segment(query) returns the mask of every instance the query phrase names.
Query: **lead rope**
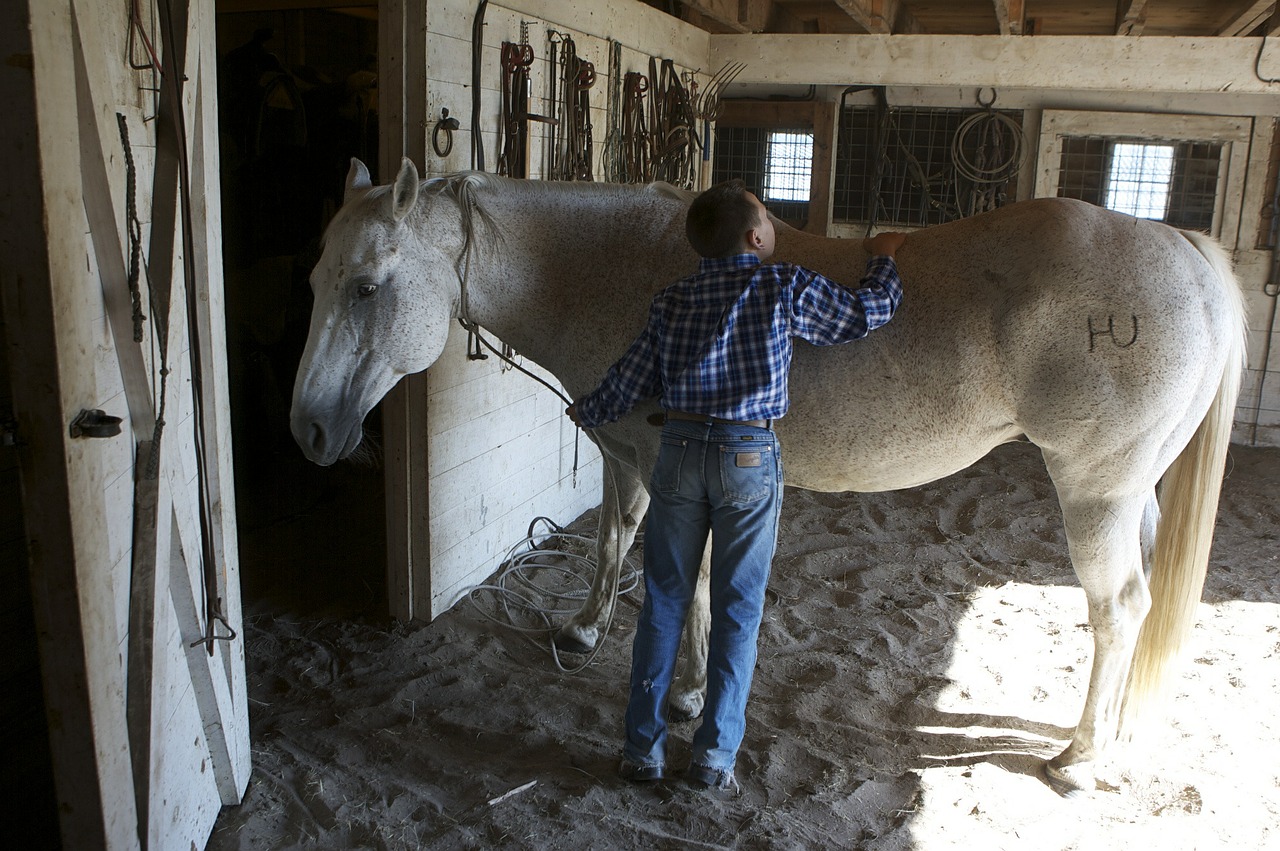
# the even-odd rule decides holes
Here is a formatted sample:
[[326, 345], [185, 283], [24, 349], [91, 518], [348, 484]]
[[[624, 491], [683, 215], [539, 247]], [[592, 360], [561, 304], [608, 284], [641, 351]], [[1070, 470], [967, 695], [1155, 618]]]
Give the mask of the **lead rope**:
[[[613, 470], [608, 463], [603, 463], [603, 472], [613, 486], [607, 489], [613, 496], [615, 562], [616, 566], [611, 584], [609, 614], [599, 638], [585, 660], [576, 667], [568, 668], [562, 663], [554, 639], [554, 629], [550, 643], [550, 652], [557, 669], [564, 673], [573, 674], [579, 673], [591, 665], [603, 648], [604, 642], [611, 630], [614, 619], [625, 555], [622, 543], [622, 514], [620, 496]], [[468, 292], [470, 261], [470, 244], [464, 248], [463, 270], [460, 279], [460, 310], [459, 323], [469, 336], [515, 368], [548, 389], [567, 405], [572, 405], [573, 401], [552, 384], [530, 371], [496, 348], [481, 334], [479, 326], [470, 319]], [[577, 488], [581, 428], [575, 426], [574, 457], [572, 471], [572, 487]], [[476, 586], [471, 592], [483, 589], [487, 586]]]
[[[487, 359], [479, 350], [481, 344], [492, 352], [511, 367], [526, 375], [551, 391], [567, 406], [571, 406], [574, 402], [556, 387], [520, 364], [506, 350], [510, 347], [504, 346], [502, 351], [493, 346], [481, 333], [480, 326], [470, 320], [468, 293], [468, 287], [470, 260], [470, 249], [469, 244], [464, 250], [463, 271], [460, 277], [460, 315], [458, 319], [460, 325], [468, 334], [468, 359]], [[578, 479], [581, 429], [575, 426], [574, 455], [571, 476], [571, 484], [576, 490]]]

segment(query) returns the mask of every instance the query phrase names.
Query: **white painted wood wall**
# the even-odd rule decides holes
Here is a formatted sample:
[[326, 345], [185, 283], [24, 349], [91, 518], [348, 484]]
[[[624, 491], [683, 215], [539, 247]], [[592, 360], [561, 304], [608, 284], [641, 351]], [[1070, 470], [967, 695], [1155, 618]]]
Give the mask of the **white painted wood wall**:
[[[496, 356], [479, 362], [466, 359], [466, 334], [456, 325], [441, 358], [427, 373], [425, 387], [409, 385], [409, 393], [425, 394], [425, 406], [429, 536], [429, 601], [419, 596], [421, 581], [412, 583], [414, 617], [433, 618], [453, 605], [461, 592], [492, 574], [509, 548], [524, 537], [532, 520], [540, 515], [564, 525], [600, 503], [602, 469], [598, 453], [584, 435], [580, 438], [577, 482], [572, 474], [576, 430], [563, 414], [564, 402], [518, 371], [503, 368]], [[609, 38], [622, 43], [621, 71], [648, 71], [649, 56], [672, 59], [680, 70], [705, 69], [708, 34], [639, 3], [598, 3], [592, 0], [505, 0], [488, 4], [482, 54], [482, 129], [487, 169], [496, 169], [501, 46], [504, 41], [519, 42], [523, 20], [536, 57], [531, 70], [532, 111], [547, 114], [548, 28], [572, 36], [579, 56], [595, 64], [596, 82], [590, 93], [596, 179], [603, 175], [600, 159], [608, 124]], [[476, 4], [473, 0], [432, 0], [426, 6], [426, 140], [423, 144], [427, 174], [449, 173], [471, 167], [471, 33]], [[431, 150], [429, 134], [443, 107], [462, 122], [449, 157], [440, 158]], [[539, 179], [544, 174], [546, 125], [532, 122], [529, 176]], [[415, 555], [415, 574], [424, 567]]]
[[[182, 235], [174, 220], [176, 164], [176, 149], [157, 146], [155, 76], [129, 67], [129, 5], [109, 0], [19, 0], [0, 17], [7, 26], [29, 27], [29, 54], [13, 68], [25, 68], [27, 114], [10, 114], [5, 120], [30, 122], [34, 144], [11, 152], [7, 178], [44, 205], [30, 215], [44, 226], [26, 245], [4, 247], [4, 317], [13, 349], [12, 372], [36, 613], [64, 845], [69, 848], [190, 848], [202, 846], [222, 805], [238, 803], [248, 781], [249, 757], [243, 638], [215, 644], [212, 655], [197, 643], [205, 624], [193, 401], [187, 314], [199, 325], [211, 502], [209, 519], [222, 612], [242, 634], [223, 325], [213, 0], [174, 0], [170, 5], [185, 62], [161, 48], [154, 3], [141, 3], [143, 26], [172, 72], [186, 78], [179, 108], [186, 120], [196, 298], [183, 294]], [[112, 283], [122, 283], [128, 263], [125, 156], [116, 114], [125, 116], [136, 170], [137, 211], [148, 270], [142, 281], [145, 340], [137, 344], [128, 325], [116, 324]], [[149, 509], [138, 505], [135, 482], [159, 407], [155, 334], [167, 328], [169, 367], [157, 498]], [[121, 435], [100, 439], [72, 438], [67, 427], [79, 410], [96, 408], [123, 419]], [[145, 298], [153, 285], [166, 277], [173, 280], [171, 309], [162, 326]], [[141, 380], [126, 380], [128, 362], [141, 368]]]

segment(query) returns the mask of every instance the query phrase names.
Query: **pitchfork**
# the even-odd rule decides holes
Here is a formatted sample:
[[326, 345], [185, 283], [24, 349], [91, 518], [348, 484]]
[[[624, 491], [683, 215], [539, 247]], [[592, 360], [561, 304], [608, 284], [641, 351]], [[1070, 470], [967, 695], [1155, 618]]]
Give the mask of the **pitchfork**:
[[694, 99], [694, 112], [703, 122], [703, 135], [702, 156], [704, 163], [710, 159], [710, 141], [711, 123], [717, 118], [721, 95], [725, 88], [747, 67], [745, 63], [727, 63], [716, 72], [703, 90], [697, 93]]

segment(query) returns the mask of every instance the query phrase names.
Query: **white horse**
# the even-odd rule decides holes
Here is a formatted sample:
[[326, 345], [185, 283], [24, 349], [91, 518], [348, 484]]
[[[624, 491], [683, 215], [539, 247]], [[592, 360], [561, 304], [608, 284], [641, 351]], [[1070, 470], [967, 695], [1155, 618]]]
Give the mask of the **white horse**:
[[[816, 490], [868, 492], [913, 487], [964, 469], [997, 445], [1023, 436], [1040, 447], [1060, 500], [1072, 563], [1086, 596], [1096, 649], [1087, 695], [1073, 741], [1045, 766], [1048, 782], [1063, 795], [1095, 789], [1095, 762], [1132, 714], [1165, 698], [1168, 669], [1189, 629], [1201, 591], [1244, 353], [1243, 300], [1224, 253], [1208, 238], [1070, 200], [1045, 198], [914, 233], [897, 256], [906, 294], [896, 319], [861, 342], [821, 349], [797, 343], [791, 379], [791, 411], [777, 424], [790, 485]], [[643, 326], [653, 291], [697, 268], [683, 234], [687, 197], [666, 187], [524, 182], [471, 173], [426, 182], [406, 159], [392, 187], [372, 187], [365, 166], [353, 160], [344, 205], [328, 229], [322, 256], [311, 277], [316, 303], [293, 398], [292, 430], [307, 458], [330, 465], [360, 444], [365, 415], [403, 375], [428, 368], [441, 353], [453, 318], [477, 322], [555, 375], [574, 398], [590, 390]], [[644, 420], [658, 408], [651, 400], [620, 421], [591, 433], [607, 465], [602, 512], [598, 570], [589, 599], [556, 637], [561, 646], [590, 650], [610, 614], [619, 553], [629, 547], [648, 504], [645, 483], [656, 457], [659, 431]], [[777, 259], [798, 262], [840, 281], [857, 282], [867, 259], [859, 241], [821, 238], [777, 224]], [[689, 661], [673, 691], [672, 710], [696, 716], [703, 701], [707, 613], [705, 589], [696, 600], [686, 636]]]

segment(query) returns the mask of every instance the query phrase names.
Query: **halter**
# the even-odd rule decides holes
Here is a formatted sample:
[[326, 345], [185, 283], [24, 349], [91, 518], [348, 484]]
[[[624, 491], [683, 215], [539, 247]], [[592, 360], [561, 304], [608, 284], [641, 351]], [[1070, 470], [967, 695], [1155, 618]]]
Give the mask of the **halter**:
[[[471, 319], [469, 307], [469, 277], [473, 238], [473, 227], [470, 219], [475, 209], [474, 199], [471, 195], [464, 176], [455, 180], [454, 192], [464, 219], [464, 240], [459, 277], [460, 291], [458, 323], [468, 334], [468, 351], [467, 356], [468, 360], [488, 359], [480, 350], [481, 344], [510, 366], [531, 378], [551, 391], [567, 406], [571, 406], [573, 401], [552, 384], [523, 366], [504, 351], [500, 351], [483, 336], [480, 326]], [[580, 429], [575, 428], [574, 456], [572, 470], [572, 484], [576, 488], [579, 466], [579, 441]]]

